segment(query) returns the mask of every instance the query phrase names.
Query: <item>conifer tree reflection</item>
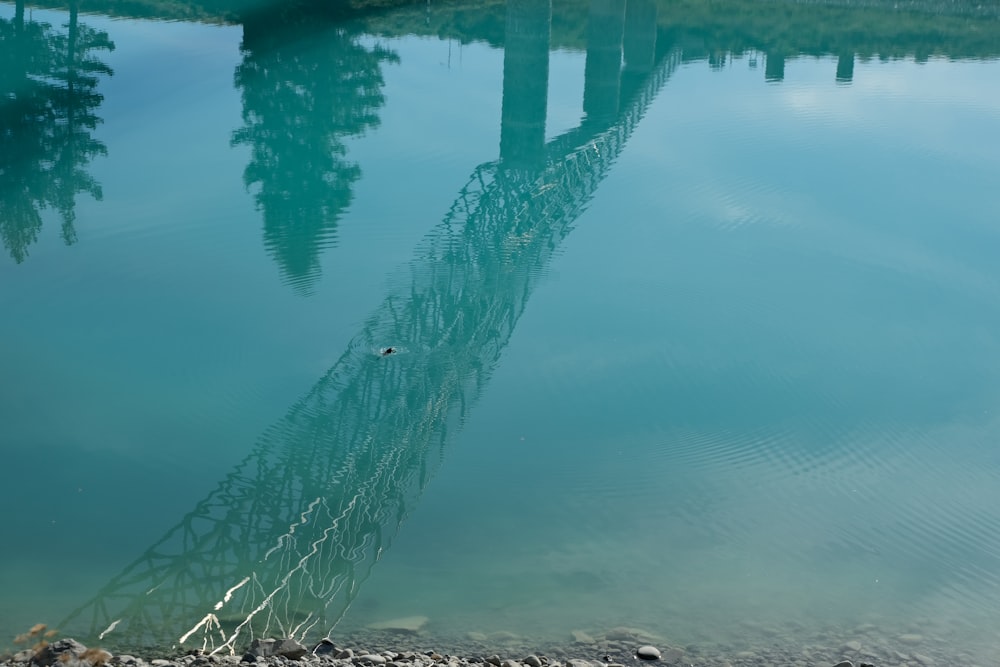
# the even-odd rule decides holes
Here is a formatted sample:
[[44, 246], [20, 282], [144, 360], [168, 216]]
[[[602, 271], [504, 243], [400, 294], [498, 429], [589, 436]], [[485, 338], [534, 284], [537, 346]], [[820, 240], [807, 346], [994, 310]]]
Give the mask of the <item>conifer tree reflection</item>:
[[0, 237], [12, 258], [19, 263], [27, 257], [29, 246], [36, 241], [42, 226], [41, 210], [51, 206], [58, 211], [62, 220], [62, 236], [67, 245], [75, 242], [75, 200], [83, 191], [100, 200], [101, 187], [85, 169], [94, 156], [106, 154], [106, 147], [90, 135], [101, 119], [95, 113], [104, 98], [96, 91], [99, 75], [113, 72], [91, 52], [115, 49], [107, 34], [79, 24], [76, 3], [72, 3], [66, 32], [56, 32], [46, 23], [25, 21], [23, 1], [17, 3], [14, 19], [0, 21], [0, 151]]
[[24, 21], [24, 5], [22, 1], [17, 3], [14, 20], [0, 20], [0, 118], [0, 236], [13, 259], [20, 264], [27, 255], [27, 248], [36, 240], [41, 227], [41, 219], [38, 209], [45, 201], [45, 160], [48, 144], [46, 132], [52, 121], [45, 84], [37, 76], [46, 71], [50, 63], [49, 32], [47, 25]]
[[352, 199], [352, 186], [361, 176], [360, 166], [346, 159], [347, 149], [344, 140], [379, 125], [378, 110], [384, 103], [381, 63], [398, 58], [391, 52], [379, 47], [365, 48], [349, 28], [339, 25], [323, 25], [305, 18], [277, 20], [272, 15], [250, 17], [244, 24], [243, 60], [236, 70], [235, 83], [242, 91], [244, 126], [233, 134], [233, 145], [248, 144], [252, 152], [243, 176], [246, 187], [256, 189], [255, 200], [264, 217], [264, 242], [286, 278], [297, 290], [307, 293], [319, 275], [319, 254], [335, 237], [337, 221]]
[[98, 200], [103, 198], [102, 188], [85, 169], [93, 157], [108, 154], [105, 145], [92, 137], [91, 133], [102, 120], [95, 114], [104, 97], [95, 91], [100, 75], [113, 75], [111, 68], [91, 54], [95, 51], [112, 51], [114, 47], [107, 34], [78, 23], [78, 3], [71, 2], [67, 34], [58, 34], [54, 40], [55, 64], [52, 77], [59, 85], [53, 87], [52, 100], [57, 119], [53, 139], [52, 182], [50, 202], [59, 211], [62, 221], [62, 238], [68, 244], [75, 242], [75, 198], [78, 193], [85, 192]]

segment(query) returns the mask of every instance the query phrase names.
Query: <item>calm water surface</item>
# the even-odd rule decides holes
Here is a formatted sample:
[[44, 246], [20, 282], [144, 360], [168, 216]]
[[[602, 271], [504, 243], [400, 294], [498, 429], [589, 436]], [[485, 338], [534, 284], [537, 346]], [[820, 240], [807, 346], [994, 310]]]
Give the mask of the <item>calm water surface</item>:
[[467, 633], [505, 631], [544, 647], [625, 624], [679, 645], [720, 643], [733, 652], [825, 632], [834, 653], [867, 622], [882, 635], [923, 634], [923, 654], [957, 646], [953, 662], [992, 664], [1000, 657], [1000, 176], [1000, 21], [980, 7], [916, 10], [729, 1], [718, 6], [644, 0], [548, 4], [522, 0], [478, 9], [429, 6], [343, 23], [295, 14], [124, 17], [0, 5], [0, 332], [0, 441], [6, 470], [0, 489], [0, 644], [38, 621], [112, 647], [141, 643], [242, 649], [253, 635], [340, 636], [395, 617], [426, 615], [428, 641], [457, 647]]

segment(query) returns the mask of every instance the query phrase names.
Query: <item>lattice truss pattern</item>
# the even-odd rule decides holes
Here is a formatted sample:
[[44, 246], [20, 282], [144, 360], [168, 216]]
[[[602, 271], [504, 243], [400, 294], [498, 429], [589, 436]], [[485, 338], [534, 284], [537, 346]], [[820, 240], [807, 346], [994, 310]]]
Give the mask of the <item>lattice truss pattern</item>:
[[[543, 165], [511, 168], [498, 161], [478, 166], [441, 223], [420, 242], [415, 258], [336, 363], [282, 419], [264, 433], [246, 458], [190, 513], [64, 622], [62, 627], [89, 625], [93, 639], [109, 638], [122, 645], [201, 647], [212, 652], [231, 652], [260, 636], [313, 638], [326, 635], [343, 616], [433, 474], [449, 440], [491, 375], [546, 264], [622, 151], [630, 135], [679, 62], [679, 53], [663, 54], [611, 124], [586, 124], [547, 143]], [[377, 351], [385, 344], [407, 345], [406, 354], [383, 357]]]

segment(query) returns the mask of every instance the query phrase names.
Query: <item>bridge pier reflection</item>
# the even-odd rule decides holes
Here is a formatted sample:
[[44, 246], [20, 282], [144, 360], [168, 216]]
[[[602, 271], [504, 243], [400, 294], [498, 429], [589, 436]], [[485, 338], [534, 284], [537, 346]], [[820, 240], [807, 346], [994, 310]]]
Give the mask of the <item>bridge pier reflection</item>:
[[628, 0], [625, 16], [623, 43], [624, 60], [620, 99], [624, 104], [642, 84], [655, 65], [657, 40], [657, 8], [655, 0]]
[[785, 58], [784, 54], [773, 52], [767, 52], [765, 56], [765, 80], [769, 82], [780, 82], [784, 80], [785, 62]]
[[855, 58], [852, 52], [847, 54], [841, 54], [838, 59], [836, 74], [836, 81], [839, 83], [850, 83], [853, 78], [854, 64]]
[[544, 152], [551, 24], [551, 0], [508, 0], [505, 38], [500, 152], [501, 160], [508, 163], [532, 163], [540, 160]]
[[626, 0], [591, 0], [586, 54], [583, 108], [586, 122], [599, 124], [610, 122], [618, 112], [621, 89], [623, 42], [626, 8]]

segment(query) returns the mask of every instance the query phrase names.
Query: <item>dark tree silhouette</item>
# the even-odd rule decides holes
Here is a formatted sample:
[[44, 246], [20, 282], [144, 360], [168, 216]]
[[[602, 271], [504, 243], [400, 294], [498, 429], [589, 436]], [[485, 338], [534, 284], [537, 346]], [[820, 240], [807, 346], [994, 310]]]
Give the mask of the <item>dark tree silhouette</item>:
[[14, 20], [0, 20], [0, 238], [16, 263], [24, 262], [30, 246], [36, 241], [42, 225], [41, 209], [55, 207], [62, 219], [62, 237], [68, 245], [76, 239], [74, 227], [76, 195], [85, 191], [100, 200], [101, 188], [85, 170], [93, 156], [106, 154], [106, 147], [90, 135], [100, 121], [95, 112], [104, 98], [96, 91], [99, 74], [112, 75], [111, 70], [90, 52], [115, 48], [106, 33], [93, 30], [78, 23], [76, 3], [72, 4], [66, 32], [56, 32], [49, 24], [24, 20], [24, 1], [17, 2]]
[[52, 79], [60, 84], [54, 87], [52, 99], [57, 121], [53, 145], [51, 203], [59, 212], [62, 219], [62, 236], [67, 245], [76, 241], [76, 234], [73, 225], [75, 218], [75, 198], [78, 193], [85, 192], [100, 201], [103, 196], [102, 188], [85, 169], [95, 156], [108, 154], [105, 145], [92, 137], [91, 133], [102, 120], [95, 114], [104, 97], [95, 91], [100, 75], [112, 76], [112, 69], [91, 54], [95, 51], [112, 51], [114, 47], [107, 34], [79, 24], [77, 18], [77, 5], [74, 1], [70, 7], [70, 20], [67, 26], [68, 32], [57, 36], [54, 42], [56, 58]]
[[360, 166], [348, 160], [344, 140], [379, 125], [378, 110], [384, 103], [381, 63], [398, 60], [394, 53], [380, 47], [365, 48], [347, 26], [296, 16], [296, 20], [257, 15], [244, 21], [243, 60], [236, 70], [235, 83], [242, 92], [244, 126], [233, 133], [232, 145], [249, 145], [252, 153], [243, 178], [248, 189], [254, 189], [257, 206], [264, 216], [264, 245], [278, 263], [286, 280], [297, 290], [307, 294], [320, 273], [319, 258], [322, 249], [334, 243], [337, 221], [352, 199], [352, 186], [361, 176]]
[[54, 114], [48, 102], [48, 86], [39, 77], [47, 71], [51, 63], [51, 54], [48, 25], [24, 21], [24, 0], [17, 3], [15, 18], [11, 20], [0, 20], [0, 237], [15, 261], [21, 263], [27, 255], [27, 248], [36, 240], [41, 227], [39, 208], [46, 200], [46, 160], [49, 144], [48, 132], [54, 122]]

